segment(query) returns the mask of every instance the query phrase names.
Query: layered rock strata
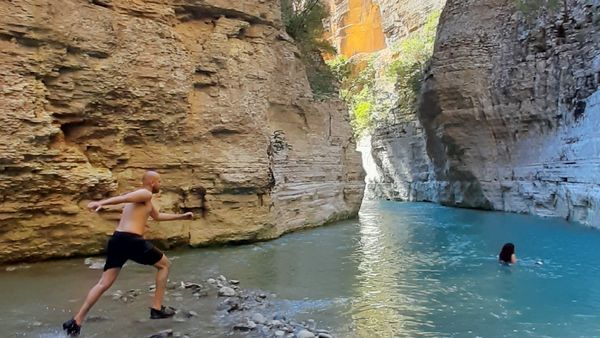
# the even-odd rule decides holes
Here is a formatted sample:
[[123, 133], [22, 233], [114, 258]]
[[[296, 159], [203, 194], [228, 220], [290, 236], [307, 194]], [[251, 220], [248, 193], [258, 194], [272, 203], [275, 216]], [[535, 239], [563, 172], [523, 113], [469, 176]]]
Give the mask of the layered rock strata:
[[600, 196], [596, 191], [599, 183], [600, 153], [598, 132], [600, 107], [600, 1], [564, 1], [551, 8], [536, 6], [534, 2], [503, 0], [465, 1], [449, 0], [441, 19], [431, 70], [427, 78], [420, 114], [426, 132], [428, 154], [434, 164], [438, 195], [437, 199], [444, 204], [555, 216], [600, 227]]
[[118, 209], [97, 215], [84, 210], [87, 202], [136, 188], [144, 169], [155, 169], [162, 174], [163, 189], [154, 203], [164, 212], [195, 211], [196, 220], [156, 224], [150, 222], [150, 236], [166, 246], [177, 244], [197, 245], [269, 239], [290, 231], [356, 215], [362, 198], [364, 176], [343, 105], [338, 100], [314, 101], [295, 44], [282, 30], [279, 0], [179, 0], [157, 1], [93, 0], [17, 0], [0, 3], [0, 202], [0, 262], [76, 255], [101, 252], [118, 219]]

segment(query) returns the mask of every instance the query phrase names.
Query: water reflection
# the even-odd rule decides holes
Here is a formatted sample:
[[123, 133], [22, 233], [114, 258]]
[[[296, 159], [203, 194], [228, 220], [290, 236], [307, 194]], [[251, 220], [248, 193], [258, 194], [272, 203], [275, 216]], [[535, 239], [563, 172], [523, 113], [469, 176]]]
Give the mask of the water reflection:
[[[416, 262], [426, 265], [428, 261], [437, 259], [435, 255], [422, 255], [411, 248], [411, 243], [415, 243], [411, 227], [406, 226], [413, 220], [398, 218], [382, 218], [371, 205], [366, 205], [359, 215], [360, 227], [360, 238], [358, 248], [352, 257], [358, 262], [357, 277], [358, 281], [354, 288], [356, 295], [351, 311], [356, 335], [360, 337], [385, 337], [414, 335], [420, 327], [433, 327], [433, 323], [422, 316], [428, 313], [427, 307], [422, 305], [419, 296], [426, 292], [422, 287], [413, 283], [407, 283], [407, 275], [414, 275], [420, 272], [435, 272], [415, 269]], [[439, 282], [435, 277], [424, 277], [423, 281], [430, 283]]]

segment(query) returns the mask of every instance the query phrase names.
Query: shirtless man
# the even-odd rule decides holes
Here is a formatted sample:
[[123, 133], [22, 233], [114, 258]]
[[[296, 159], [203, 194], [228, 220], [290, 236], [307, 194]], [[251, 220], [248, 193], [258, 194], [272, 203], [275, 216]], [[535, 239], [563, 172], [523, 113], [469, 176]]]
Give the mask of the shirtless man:
[[160, 191], [160, 179], [159, 174], [153, 171], [147, 171], [142, 177], [142, 188], [123, 195], [89, 203], [88, 208], [96, 212], [100, 211], [104, 205], [125, 204], [119, 224], [108, 243], [104, 271], [99, 281], [89, 292], [79, 311], [74, 317], [62, 324], [68, 335], [75, 336], [79, 335], [82, 323], [91, 308], [105, 291], [109, 289], [117, 277], [124, 263], [129, 259], [144, 265], [152, 265], [157, 268], [156, 279], [156, 286], [154, 298], [150, 312], [150, 319], [168, 318], [176, 314], [173, 308], [163, 306], [162, 302], [166, 287], [169, 270], [170, 262], [164, 254], [143, 238], [144, 231], [147, 226], [148, 215], [157, 221], [166, 221], [192, 218], [193, 214], [189, 212], [182, 214], [175, 214], [159, 213], [152, 203], [152, 195]]

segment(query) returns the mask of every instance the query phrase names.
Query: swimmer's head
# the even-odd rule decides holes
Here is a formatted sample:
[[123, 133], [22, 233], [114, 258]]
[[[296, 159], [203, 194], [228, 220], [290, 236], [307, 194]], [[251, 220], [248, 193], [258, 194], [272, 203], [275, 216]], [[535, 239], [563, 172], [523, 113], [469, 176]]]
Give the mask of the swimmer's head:
[[499, 259], [501, 262], [508, 263], [512, 263], [512, 256], [515, 252], [515, 247], [513, 243], [506, 243], [502, 248], [500, 253], [499, 255]]

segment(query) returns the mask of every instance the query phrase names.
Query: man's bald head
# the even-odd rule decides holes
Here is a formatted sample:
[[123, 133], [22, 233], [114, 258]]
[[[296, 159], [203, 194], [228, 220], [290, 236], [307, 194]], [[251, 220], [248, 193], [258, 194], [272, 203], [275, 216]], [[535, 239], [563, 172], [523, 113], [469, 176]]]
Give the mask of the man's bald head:
[[153, 194], [154, 193], [158, 193], [160, 190], [160, 176], [157, 172], [153, 171], [146, 171], [143, 176], [142, 179], [142, 184], [146, 187], [150, 188]]

